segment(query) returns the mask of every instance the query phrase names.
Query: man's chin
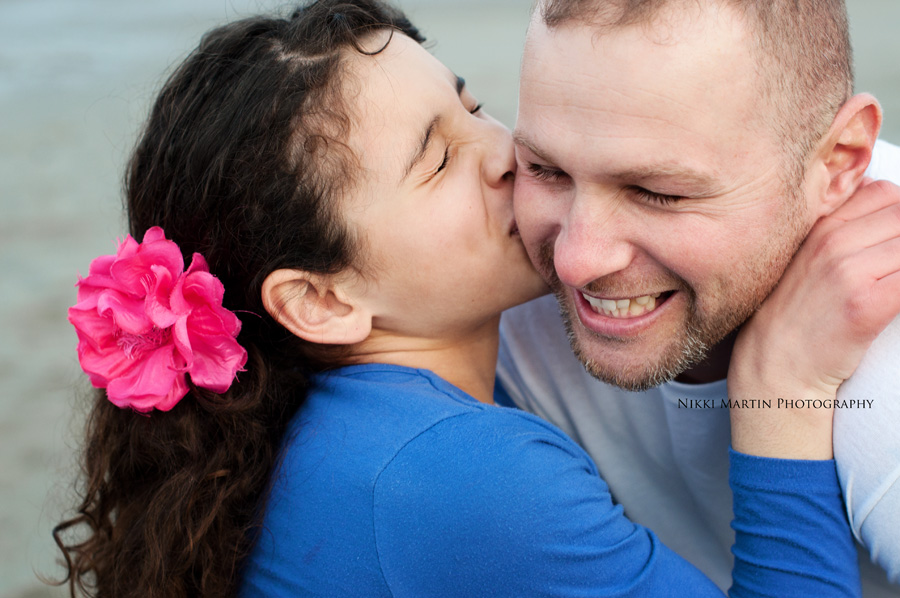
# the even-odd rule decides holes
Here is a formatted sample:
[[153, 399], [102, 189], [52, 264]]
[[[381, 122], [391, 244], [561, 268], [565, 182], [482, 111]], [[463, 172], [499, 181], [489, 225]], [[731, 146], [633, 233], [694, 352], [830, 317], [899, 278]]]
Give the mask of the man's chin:
[[661, 356], [655, 362], [645, 361], [639, 364], [614, 363], [591, 358], [574, 343], [572, 347], [577, 357], [590, 375], [597, 379], [628, 391], [641, 392], [669, 382], [704, 359], [705, 352], [692, 355], [690, 350], [687, 355], [680, 352], [673, 357], [668, 355]]
[[709, 351], [709, 345], [700, 340], [699, 336], [688, 331], [669, 341], [665, 346], [655, 345], [651, 348], [642, 347], [635, 343], [616, 343], [612, 340], [593, 337], [583, 330], [576, 333], [570, 317], [563, 315], [571, 348], [588, 373], [599, 380], [629, 391], [644, 391], [670, 381], [705, 359]]

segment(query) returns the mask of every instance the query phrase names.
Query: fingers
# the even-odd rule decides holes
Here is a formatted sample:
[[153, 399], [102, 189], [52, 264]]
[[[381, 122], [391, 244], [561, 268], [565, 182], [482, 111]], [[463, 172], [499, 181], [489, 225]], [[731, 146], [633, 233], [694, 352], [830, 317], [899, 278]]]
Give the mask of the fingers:
[[823, 272], [821, 277], [813, 271], [811, 276], [816, 282], [812, 295], [801, 291], [800, 295], [805, 298], [805, 305], [814, 311], [820, 311], [820, 324], [827, 318], [830, 331], [845, 344], [844, 349], [850, 355], [853, 345], [864, 351], [868, 345], [900, 312], [900, 238], [895, 238], [833, 261]]
[[874, 285], [878, 299], [883, 302], [883, 310], [891, 316], [887, 318], [887, 322], [892, 321], [897, 314], [900, 314], [900, 272], [895, 272], [879, 279]]
[[[862, 185], [843, 206], [817, 223], [770, 296], [739, 333], [729, 371], [729, 395], [756, 397], [777, 396], [833, 398], [840, 384], [853, 373], [873, 339], [900, 313], [900, 187], [882, 181]], [[793, 458], [825, 459], [831, 457], [830, 412], [797, 410], [787, 413], [771, 410], [745, 414], [732, 412], [733, 443], [737, 450], [770, 456], [800, 455]]]
[[[869, 211], [863, 211], [857, 218], [847, 221], [829, 220], [826, 226], [818, 226], [812, 230], [794, 260], [798, 272], [803, 273], [803, 279], [790, 278], [790, 267], [782, 283], [804, 289], [815, 272], [825, 276], [824, 282], [835, 288], [843, 288], [847, 292], [854, 293], [856, 289], [867, 288], [875, 281], [900, 271], [900, 203], [892, 203], [891, 195], [896, 191], [900, 200], [900, 187], [890, 186], [888, 195], [879, 190], [880, 184], [875, 182], [873, 192], [859, 197]], [[885, 207], [876, 208], [886, 203]]]
[[[870, 343], [900, 311], [900, 187], [882, 182], [875, 182], [859, 190], [837, 216], [822, 219], [811, 232], [775, 289], [742, 333], [746, 344], [762, 352], [763, 358], [747, 360], [759, 371], [767, 368], [767, 377], [780, 381], [786, 376], [768, 361], [788, 358], [790, 372], [811, 388], [835, 388], [852, 374]], [[798, 344], [816, 348], [812, 351], [796, 350]], [[792, 346], [785, 334], [795, 339]]]
[[892, 205], [900, 204], [900, 187], [886, 181], [875, 181], [859, 187], [853, 196], [828, 217], [844, 221], [853, 220], [880, 210]]
[[895, 238], [869, 247], [860, 253], [861, 259], [866, 262], [866, 266], [873, 278], [880, 280], [890, 276], [900, 271], [900, 238]]
[[815, 239], [822, 238], [822, 243], [833, 245], [832, 250], [841, 253], [849, 252], [875, 246], [900, 237], [900, 201], [859, 216], [854, 219], [846, 221], [831, 226], [826, 229], [812, 230], [808, 238]]
[[876, 333], [880, 333], [883, 328], [900, 314], [900, 272], [895, 271], [878, 279], [873, 285], [871, 300], [875, 303], [871, 311], [876, 315], [873, 319], [873, 325], [877, 328]]

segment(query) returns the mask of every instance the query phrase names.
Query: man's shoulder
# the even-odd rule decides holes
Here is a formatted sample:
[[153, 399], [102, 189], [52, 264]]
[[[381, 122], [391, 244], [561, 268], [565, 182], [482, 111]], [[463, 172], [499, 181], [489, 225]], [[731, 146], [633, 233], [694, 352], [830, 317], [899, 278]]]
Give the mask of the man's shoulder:
[[564, 331], [564, 326], [555, 297], [550, 294], [507, 310], [502, 314], [500, 329], [502, 339], [511, 342], [523, 336], [542, 337], [547, 341], [554, 343], [566, 342], [566, 337]]
[[[595, 395], [620, 390], [600, 382], [589, 375], [571, 349], [565, 326], [554, 297], [549, 295], [504, 312], [501, 320], [498, 365], [498, 377], [502, 386], [517, 405], [533, 412], [540, 411], [530, 404], [535, 398], [541, 402], [561, 400], [566, 394], [568, 408], [578, 401], [577, 397], [583, 394]], [[539, 413], [545, 417], [549, 414]]]
[[900, 380], [900, 360], [896, 359], [900, 351], [900, 317], [896, 317], [872, 343], [853, 375], [838, 389], [838, 399], [848, 397], [876, 392], [881, 394], [888, 390], [893, 395], [897, 394], [897, 384]]

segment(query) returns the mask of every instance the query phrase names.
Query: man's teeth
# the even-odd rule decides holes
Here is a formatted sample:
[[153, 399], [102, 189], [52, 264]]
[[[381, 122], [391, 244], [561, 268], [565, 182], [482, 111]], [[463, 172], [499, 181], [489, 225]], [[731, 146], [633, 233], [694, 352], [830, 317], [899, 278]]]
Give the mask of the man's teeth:
[[582, 293], [585, 300], [589, 302], [595, 312], [603, 314], [607, 316], [618, 318], [636, 317], [652, 311], [656, 308], [656, 300], [660, 297], [660, 293], [628, 299], [611, 300], [607, 299], [598, 299]]

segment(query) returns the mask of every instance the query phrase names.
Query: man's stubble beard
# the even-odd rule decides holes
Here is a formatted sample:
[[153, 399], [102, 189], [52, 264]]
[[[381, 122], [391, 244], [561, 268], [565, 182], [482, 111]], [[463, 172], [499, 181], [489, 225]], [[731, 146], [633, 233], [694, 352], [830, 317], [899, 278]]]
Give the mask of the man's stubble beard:
[[590, 375], [606, 383], [631, 391], [644, 391], [670, 381], [706, 359], [721, 341], [748, 320], [773, 290], [808, 233], [805, 215], [805, 202], [800, 192], [793, 192], [787, 200], [780, 219], [782, 225], [777, 231], [773, 231], [759, 252], [759, 257], [747, 265], [728, 288], [723, 288], [711, 298], [718, 307], [711, 315], [701, 312], [697, 291], [675, 273], [669, 273], [679, 284], [680, 290], [688, 296], [687, 316], [675, 339], [639, 366], [617, 369], [591, 358], [580, 342], [575, 326], [585, 335], [608, 345], [614, 343], [627, 350], [628, 340], [603, 337], [581, 326], [569, 308], [567, 294], [571, 292], [558, 280], [553, 263], [553, 251], [550, 245], [543, 245], [539, 251], [539, 269], [556, 297], [572, 350]]

